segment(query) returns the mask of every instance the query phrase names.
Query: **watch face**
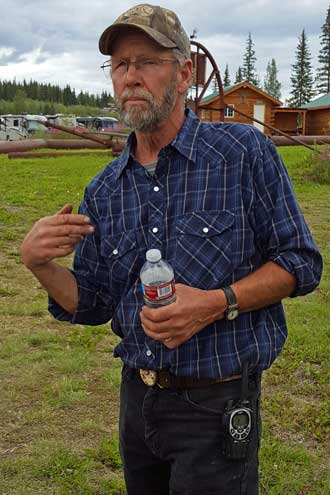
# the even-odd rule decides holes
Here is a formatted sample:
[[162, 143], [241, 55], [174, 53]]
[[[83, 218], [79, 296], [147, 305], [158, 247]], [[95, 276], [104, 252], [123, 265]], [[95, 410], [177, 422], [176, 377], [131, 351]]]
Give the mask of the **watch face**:
[[238, 317], [239, 312], [238, 309], [229, 309], [227, 313], [227, 319], [229, 320], [233, 320]]

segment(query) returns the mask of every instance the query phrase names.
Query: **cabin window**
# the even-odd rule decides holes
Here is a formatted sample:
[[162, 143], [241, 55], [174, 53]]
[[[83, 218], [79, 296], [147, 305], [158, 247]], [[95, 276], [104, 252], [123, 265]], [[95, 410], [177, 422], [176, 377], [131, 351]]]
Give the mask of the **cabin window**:
[[228, 118], [234, 118], [234, 106], [233, 104], [229, 104], [225, 109], [225, 117]]
[[14, 119], [13, 121], [13, 125], [14, 127], [18, 127], [19, 125], [19, 120], [18, 119]]

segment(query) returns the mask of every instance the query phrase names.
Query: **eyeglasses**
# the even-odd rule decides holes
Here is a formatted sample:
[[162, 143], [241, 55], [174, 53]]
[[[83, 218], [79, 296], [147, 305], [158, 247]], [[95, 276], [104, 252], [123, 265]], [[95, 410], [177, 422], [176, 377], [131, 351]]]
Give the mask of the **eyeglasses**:
[[106, 76], [110, 75], [113, 77], [121, 77], [126, 75], [128, 71], [131, 64], [135, 65], [135, 70], [146, 76], [155, 74], [160, 68], [163, 63], [168, 62], [179, 62], [175, 59], [165, 58], [157, 58], [159, 57], [149, 58], [142, 57], [135, 60], [129, 60], [112, 58], [112, 59], [106, 61], [101, 67]]

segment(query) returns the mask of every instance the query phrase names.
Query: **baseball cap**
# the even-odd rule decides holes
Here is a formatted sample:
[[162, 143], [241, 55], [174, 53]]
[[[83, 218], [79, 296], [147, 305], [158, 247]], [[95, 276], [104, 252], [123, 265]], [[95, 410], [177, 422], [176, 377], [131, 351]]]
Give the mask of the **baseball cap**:
[[125, 28], [130, 27], [136, 28], [143, 31], [160, 45], [166, 48], [176, 48], [184, 54], [187, 59], [191, 58], [190, 49], [190, 41], [177, 16], [173, 11], [162, 7], [148, 4], [140, 4], [131, 8], [116, 19], [102, 34], [99, 41], [99, 50], [105, 55], [111, 55], [112, 51], [112, 46], [119, 33], [124, 31]]

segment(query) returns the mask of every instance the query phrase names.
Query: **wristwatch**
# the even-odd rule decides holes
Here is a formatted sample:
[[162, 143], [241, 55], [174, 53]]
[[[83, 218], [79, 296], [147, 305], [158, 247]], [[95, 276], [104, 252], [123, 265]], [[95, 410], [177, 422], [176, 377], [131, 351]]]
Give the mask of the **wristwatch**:
[[223, 287], [221, 288], [224, 292], [227, 300], [227, 308], [224, 313], [226, 319], [231, 321], [237, 318], [239, 314], [239, 307], [234, 291], [230, 288], [232, 287]]

